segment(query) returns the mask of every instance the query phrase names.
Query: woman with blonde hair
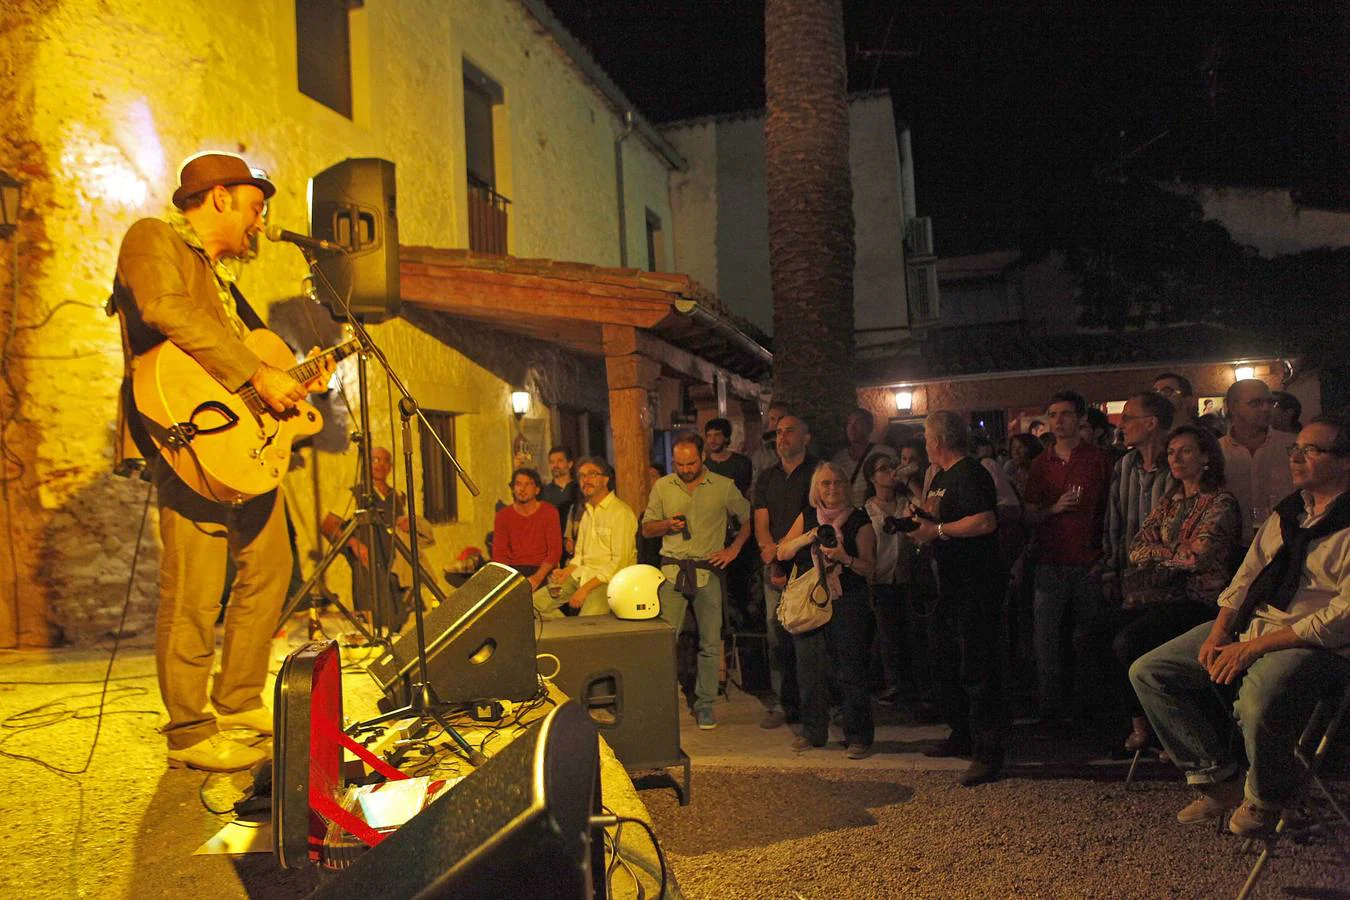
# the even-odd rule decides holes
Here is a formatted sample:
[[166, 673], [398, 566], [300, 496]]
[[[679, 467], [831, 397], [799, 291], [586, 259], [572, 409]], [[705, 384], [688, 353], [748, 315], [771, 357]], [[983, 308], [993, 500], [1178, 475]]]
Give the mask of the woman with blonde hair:
[[828, 742], [829, 712], [829, 676], [832, 670], [841, 696], [846, 754], [852, 760], [868, 756], [875, 735], [867, 670], [874, 621], [869, 601], [869, 583], [875, 562], [875, 532], [866, 512], [850, 505], [848, 476], [837, 464], [822, 461], [812, 475], [808, 506], [797, 518], [778, 546], [779, 561], [793, 560], [797, 574], [820, 565], [832, 600], [832, 615], [827, 625], [793, 637], [801, 702], [802, 733], [791, 745], [798, 753]]

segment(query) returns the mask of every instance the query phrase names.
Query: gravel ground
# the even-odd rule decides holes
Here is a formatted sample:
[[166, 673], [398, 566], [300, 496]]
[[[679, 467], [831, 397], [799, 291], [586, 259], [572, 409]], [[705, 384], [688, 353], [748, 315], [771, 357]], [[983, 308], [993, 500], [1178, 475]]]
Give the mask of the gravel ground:
[[[1191, 798], [1185, 785], [1171, 779], [1147, 781], [1131, 792], [1122, 791], [1119, 770], [1111, 769], [1096, 777], [1061, 777], [1061, 771], [1017, 771], [1017, 776], [974, 788], [961, 788], [951, 773], [914, 771], [700, 768], [695, 803], [681, 809], [671, 791], [647, 790], [642, 795], [686, 898], [764, 898], [977, 897], [1208, 898], [1236, 895], [1255, 856], [1241, 854], [1241, 841], [1210, 826], [1180, 826], [1173, 814]], [[1255, 896], [1350, 897], [1350, 861], [1325, 838], [1287, 851], [1268, 866]]]

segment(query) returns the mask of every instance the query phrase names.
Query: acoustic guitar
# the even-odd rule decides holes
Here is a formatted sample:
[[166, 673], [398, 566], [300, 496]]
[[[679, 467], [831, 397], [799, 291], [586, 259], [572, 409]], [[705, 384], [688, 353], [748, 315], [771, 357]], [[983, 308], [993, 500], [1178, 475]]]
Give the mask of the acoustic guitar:
[[[288, 413], [276, 415], [249, 383], [235, 394], [225, 389], [197, 361], [170, 341], [163, 342], [134, 361], [133, 390], [137, 409], [162, 456], [184, 482], [203, 497], [218, 502], [241, 502], [276, 489], [287, 470], [293, 441], [321, 430], [323, 418], [315, 407], [303, 399]], [[302, 385], [318, 374], [325, 357], [337, 362], [359, 350], [358, 341], [349, 340], [297, 365], [290, 347], [273, 332], [257, 328], [244, 337], [244, 343], [265, 362], [286, 371]]]

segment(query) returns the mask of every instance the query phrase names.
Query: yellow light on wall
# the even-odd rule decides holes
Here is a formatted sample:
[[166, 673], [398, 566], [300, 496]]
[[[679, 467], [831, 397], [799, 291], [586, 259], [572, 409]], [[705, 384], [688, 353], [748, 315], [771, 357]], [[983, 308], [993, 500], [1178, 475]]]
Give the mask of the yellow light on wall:
[[901, 389], [894, 392], [894, 399], [898, 413], [909, 413], [913, 407], [914, 392], [910, 389]]
[[1254, 366], [1248, 365], [1239, 365], [1234, 367], [1234, 376], [1237, 381], [1249, 380], [1255, 378], [1256, 370]]
[[521, 417], [529, 413], [531, 406], [531, 397], [530, 392], [521, 390], [511, 392], [511, 403], [513, 412], [517, 417]]

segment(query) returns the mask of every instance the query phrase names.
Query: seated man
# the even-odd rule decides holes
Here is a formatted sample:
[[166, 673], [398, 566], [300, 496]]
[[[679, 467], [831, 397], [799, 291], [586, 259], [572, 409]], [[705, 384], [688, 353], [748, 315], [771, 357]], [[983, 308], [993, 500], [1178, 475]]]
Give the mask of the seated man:
[[[1130, 679], [1162, 745], [1202, 795], [1178, 813], [1179, 822], [1192, 823], [1212, 819], [1241, 802], [1229, 823], [1230, 831], [1243, 836], [1269, 832], [1278, 821], [1281, 809], [1295, 802], [1300, 770], [1293, 756], [1294, 744], [1320, 694], [1350, 675], [1350, 488], [1350, 418], [1322, 415], [1305, 427], [1289, 450], [1289, 466], [1296, 492], [1283, 499], [1263, 524], [1229, 587], [1220, 596], [1218, 617], [1140, 657], [1130, 669]], [[1250, 766], [1244, 785], [1230, 751], [1226, 720], [1215, 685], [1236, 687], [1235, 709]]]
[[494, 521], [492, 559], [517, 570], [529, 580], [531, 592], [538, 590], [543, 584], [549, 572], [558, 565], [562, 550], [561, 528], [556, 508], [539, 500], [542, 482], [537, 470], [522, 467], [513, 471], [510, 486], [513, 502], [497, 511]]
[[563, 604], [582, 615], [602, 615], [608, 613], [607, 586], [613, 575], [622, 569], [636, 563], [637, 520], [633, 510], [612, 491], [615, 470], [602, 457], [582, 459], [577, 471], [584, 507], [577, 532], [574, 556], [568, 565], [551, 573], [548, 586], [534, 592], [534, 605], [544, 618], [561, 618]]

